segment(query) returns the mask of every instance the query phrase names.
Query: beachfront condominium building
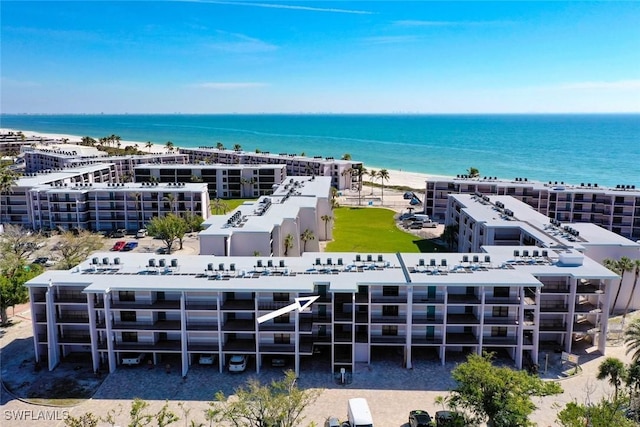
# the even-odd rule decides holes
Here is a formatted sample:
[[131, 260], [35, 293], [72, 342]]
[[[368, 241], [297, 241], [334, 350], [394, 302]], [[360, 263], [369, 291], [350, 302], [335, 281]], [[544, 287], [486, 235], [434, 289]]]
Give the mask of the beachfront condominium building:
[[212, 198], [256, 198], [263, 195], [271, 194], [274, 188], [281, 184], [286, 178], [286, 165], [243, 165], [207, 164], [203, 162], [199, 164], [141, 164], [134, 168], [134, 182], [203, 182], [207, 184], [209, 192]]
[[426, 183], [424, 206], [424, 212], [438, 221], [445, 218], [448, 194], [473, 194], [477, 192], [487, 195], [508, 195], [516, 198], [548, 217], [565, 223], [590, 222], [633, 240], [640, 240], [640, 190], [636, 189], [635, 185], [621, 184], [613, 188], [604, 188], [595, 183], [581, 183], [581, 185], [568, 185], [562, 182], [532, 182], [525, 178], [517, 178], [513, 181], [501, 180], [491, 177], [474, 178], [461, 177], [457, 178], [429, 178]]
[[293, 256], [308, 251], [318, 251], [320, 242], [331, 239], [332, 220], [331, 195], [331, 179], [327, 177], [289, 177], [285, 182], [273, 190], [269, 196], [263, 196], [256, 201], [246, 202], [229, 214], [212, 216], [203, 224], [204, 230], [199, 233], [200, 254], [224, 256], [250, 256], [256, 254], [264, 256]]
[[336, 159], [329, 157], [324, 158], [321, 156], [309, 157], [301, 155], [284, 153], [274, 154], [267, 152], [249, 152], [238, 150], [219, 149], [215, 147], [200, 147], [196, 148], [179, 148], [180, 153], [188, 154], [192, 163], [202, 162], [213, 163], [258, 165], [263, 164], [285, 164], [287, 176], [322, 176], [331, 178], [331, 186], [339, 190], [350, 189], [358, 186], [361, 178], [354, 170], [363, 168], [362, 162]]
[[169, 213], [180, 215], [191, 213], [207, 218], [210, 211], [210, 203], [206, 183], [107, 183], [89, 184], [36, 186], [28, 191], [30, 223], [35, 229], [85, 229], [95, 231], [108, 231], [123, 229], [133, 232], [144, 227], [152, 217], [163, 216]]
[[[514, 257], [525, 260], [534, 259], [540, 256], [547, 256], [550, 250], [559, 250], [570, 249], [584, 254], [597, 262], [603, 263], [606, 258], [615, 260], [625, 257], [635, 260], [640, 258], [640, 244], [591, 223], [567, 223], [551, 219], [533, 209], [527, 204], [511, 196], [489, 196], [478, 193], [474, 195], [464, 194], [449, 194], [445, 221], [445, 225], [457, 231], [453, 234], [454, 246], [460, 254], [480, 252], [484, 246], [527, 246], [526, 250], [514, 252]], [[640, 309], [640, 296], [632, 294], [634, 275], [627, 275], [624, 283], [615, 282], [616, 297], [611, 300], [609, 310]]]
[[[289, 358], [299, 375], [302, 361], [321, 361], [332, 372], [353, 371], [356, 363], [376, 363], [390, 352], [403, 355], [403, 365], [410, 369], [416, 361], [437, 360], [444, 364], [452, 354], [497, 351], [512, 358], [519, 369], [537, 363], [543, 351], [562, 351], [580, 354], [588, 347], [604, 354], [608, 324], [606, 312], [617, 275], [575, 250], [556, 248], [532, 258], [514, 258], [513, 251], [529, 248], [492, 246], [463, 258], [463, 254], [325, 253], [308, 252], [294, 257], [178, 255], [160, 256], [142, 253], [97, 253], [68, 271], [48, 271], [26, 283], [30, 296], [36, 361], [52, 369], [64, 358], [73, 353], [83, 353], [92, 360], [94, 369], [112, 372], [123, 362], [179, 366], [183, 376], [205, 354], [222, 372], [231, 355], [245, 355], [258, 373], [271, 358]], [[303, 297], [317, 297], [306, 311], [293, 310]]]
[[106, 152], [98, 150], [97, 148], [88, 146], [58, 143], [44, 146], [39, 145], [23, 147], [22, 151], [25, 163], [25, 172], [32, 173], [47, 170], [53, 170], [83, 166], [92, 164], [113, 163], [115, 171], [115, 182], [127, 182], [133, 180], [135, 166], [148, 163], [163, 164], [188, 164], [188, 156], [176, 153], [163, 153], [109, 156]]
[[24, 135], [22, 132], [2, 132], [0, 135], [0, 155], [5, 156], [17, 156], [21, 151], [22, 147], [35, 145], [36, 144], [43, 144], [47, 141], [53, 142], [53, 140], [37, 137]]
[[99, 164], [90, 166], [86, 166], [55, 171], [49, 171], [41, 173], [28, 173], [17, 179], [10, 191], [0, 193], [0, 224], [10, 224], [17, 225], [27, 228], [37, 228], [33, 223], [31, 210], [32, 206], [30, 192], [35, 188], [46, 189], [50, 187], [64, 188], [81, 184], [110, 183], [115, 179], [115, 167], [111, 164]]

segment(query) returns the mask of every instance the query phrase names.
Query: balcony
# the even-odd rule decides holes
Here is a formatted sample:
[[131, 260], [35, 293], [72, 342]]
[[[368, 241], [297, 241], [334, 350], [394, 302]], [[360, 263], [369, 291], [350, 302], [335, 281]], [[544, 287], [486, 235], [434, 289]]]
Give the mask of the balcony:
[[186, 329], [189, 331], [218, 331], [218, 325], [216, 319], [208, 322], [192, 322], [187, 319], [187, 325]]
[[542, 301], [540, 305], [540, 311], [543, 312], [567, 312], [568, 310], [568, 305], [563, 302], [559, 301]]
[[465, 333], [446, 333], [446, 344], [450, 344], [469, 345], [478, 344], [478, 340], [473, 334]]
[[[160, 351], [167, 352], [181, 352], [181, 340], [164, 340], [153, 343], [147, 342], [119, 342], [115, 343], [114, 348], [117, 351], [138, 352], [156, 352]], [[102, 346], [105, 344], [101, 344], [101, 348], [107, 348]]]
[[87, 303], [87, 295], [80, 292], [59, 292], [55, 297], [55, 302], [60, 303]]
[[452, 324], [461, 325], [465, 324], [467, 325], [471, 325], [480, 324], [479, 319], [475, 315], [471, 314], [447, 314], [447, 324]]
[[546, 294], [569, 294], [570, 292], [570, 287], [565, 284], [543, 284], [542, 288], [541, 289], [541, 293]]
[[407, 302], [407, 295], [387, 296], [377, 294], [371, 295], [371, 303], [388, 304], [402, 304]]
[[219, 345], [218, 341], [212, 341], [212, 342], [203, 343], [205, 342], [189, 343], [187, 345], [187, 350], [192, 352], [211, 353], [217, 353], [218, 351]]
[[340, 331], [336, 331], [334, 334], [334, 341], [337, 342], [349, 342], [349, 343], [353, 341], [353, 335], [350, 331], [346, 332]]
[[567, 329], [567, 325], [561, 320], [553, 321], [545, 320], [547, 321], [542, 320], [544, 321], [540, 321], [539, 329], [541, 332], [546, 331], [566, 331]]
[[480, 301], [476, 295], [458, 294], [448, 294], [448, 304], [463, 304], [467, 305], [472, 304], [480, 304]]
[[520, 303], [520, 299], [516, 297], [487, 297], [489, 296], [485, 297], [485, 304], [490, 305], [519, 305]]
[[406, 324], [407, 318], [405, 315], [392, 316], [376, 315], [372, 315], [371, 319], [371, 323], [380, 324]]
[[59, 324], [89, 324], [89, 317], [86, 312], [82, 313], [83, 312], [73, 313], [66, 313], [62, 312], [60, 316], [57, 316], [56, 321]]
[[441, 294], [437, 294], [433, 297], [429, 297], [423, 293], [419, 293], [421, 294], [416, 293], [413, 297], [413, 305], [427, 305], [444, 304], [444, 296]]
[[246, 353], [251, 353], [256, 351], [256, 345], [255, 341], [251, 340], [233, 340], [229, 341], [223, 345], [223, 352]]
[[226, 332], [255, 332], [255, 325], [256, 323], [254, 319], [235, 319], [233, 320], [229, 320], [223, 324], [222, 330]]
[[282, 323], [266, 322], [259, 325], [259, 331], [262, 332], [268, 331], [275, 332], [293, 332], [295, 329], [295, 323]]
[[130, 302], [124, 301], [112, 302], [111, 307], [112, 309], [129, 310], [134, 310], [138, 309], [145, 310], [180, 310], [180, 300], [162, 300], [164, 301], [144, 302]]
[[597, 312], [595, 311], [600, 312], [600, 309], [594, 304], [588, 301], [581, 301], [576, 304], [574, 308], [576, 313], [582, 313]]
[[259, 349], [261, 353], [266, 353], [289, 354], [295, 354], [295, 344], [286, 344], [264, 343], [259, 343]]
[[519, 320], [515, 317], [496, 317], [488, 316], [484, 318], [484, 324], [487, 325], [517, 325]]
[[227, 300], [223, 302], [221, 309], [227, 311], [254, 311], [255, 307], [255, 303], [254, 300]]
[[443, 324], [444, 320], [444, 316], [426, 316], [414, 315], [412, 318], [412, 324], [417, 325], [438, 325]]
[[189, 311], [208, 311], [217, 310], [217, 302], [214, 300], [207, 302], [202, 301], [196, 302], [187, 302], [186, 305], [186, 310]]
[[406, 336], [390, 335], [371, 335], [370, 340], [371, 344], [406, 344]]
[[517, 341], [516, 337], [509, 337], [487, 336], [483, 336], [483, 346], [498, 346], [496, 347], [503, 346], [517, 346]]
[[112, 330], [116, 331], [121, 330], [128, 331], [132, 330], [149, 331], [173, 331], [180, 330], [180, 320], [161, 320], [153, 323], [129, 322], [115, 322], [112, 327]]
[[91, 338], [89, 334], [66, 334], [63, 336], [58, 336], [58, 344], [78, 344], [91, 345]]
[[422, 335], [420, 336], [414, 336], [416, 335], [412, 336], [412, 345], [440, 345], [444, 342], [441, 336], [432, 336], [430, 337]]

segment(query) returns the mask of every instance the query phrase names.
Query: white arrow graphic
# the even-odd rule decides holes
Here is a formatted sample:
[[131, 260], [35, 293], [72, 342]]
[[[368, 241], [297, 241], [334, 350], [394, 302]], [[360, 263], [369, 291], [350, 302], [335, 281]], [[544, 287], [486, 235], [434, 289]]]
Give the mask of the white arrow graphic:
[[[306, 309], [315, 301], [320, 297], [318, 296], [311, 296], [307, 297], [294, 298], [295, 302], [291, 304], [267, 314], [257, 318], [258, 323], [262, 323], [289, 312], [296, 310], [296, 309], [301, 312]], [[302, 301], [305, 304], [301, 304]]]

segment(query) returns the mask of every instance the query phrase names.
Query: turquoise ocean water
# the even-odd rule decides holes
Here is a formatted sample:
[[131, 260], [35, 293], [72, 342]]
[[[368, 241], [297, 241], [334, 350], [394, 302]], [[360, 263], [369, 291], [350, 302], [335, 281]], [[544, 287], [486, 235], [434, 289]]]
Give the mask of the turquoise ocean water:
[[54, 115], [0, 115], [0, 127], [39, 132], [61, 133], [98, 138], [113, 134], [119, 135], [122, 139], [163, 144], [169, 140], [179, 147], [215, 146], [218, 141], [230, 148], [239, 143], [246, 152], [256, 150], [339, 157], [346, 153], [372, 167], [442, 175], [463, 174], [468, 167], [477, 167], [482, 175], [510, 179], [521, 177], [542, 181], [562, 181], [575, 184], [591, 182], [604, 186], [623, 184], [640, 185], [640, 115], [624, 115]]

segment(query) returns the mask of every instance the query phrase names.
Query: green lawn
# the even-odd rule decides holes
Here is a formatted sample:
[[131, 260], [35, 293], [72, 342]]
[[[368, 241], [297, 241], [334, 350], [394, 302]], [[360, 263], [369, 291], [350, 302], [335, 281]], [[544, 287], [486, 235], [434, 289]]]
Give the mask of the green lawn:
[[[227, 206], [227, 213], [232, 211], [236, 208], [241, 205], [246, 201], [255, 201], [258, 199], [224, 199], [222, 200]], [[214, 210], [213, 203], [213, 199], [211, 202], [211, 210], [212, 214], [216, 215], [215, 208]], [[218, 212], [218, 214], [223, 214], [223, 212]]]
[[445, 249], [436, 245], [430, 240], [421, 239], [415, 235], [399, 230], [395, 224], [393, 211], [380, 208], [363, 208], [341, 207], [333, 210], [334, 222], [333, 241], [327, 245], [326, 252], [428, 252], [445, 251]]

